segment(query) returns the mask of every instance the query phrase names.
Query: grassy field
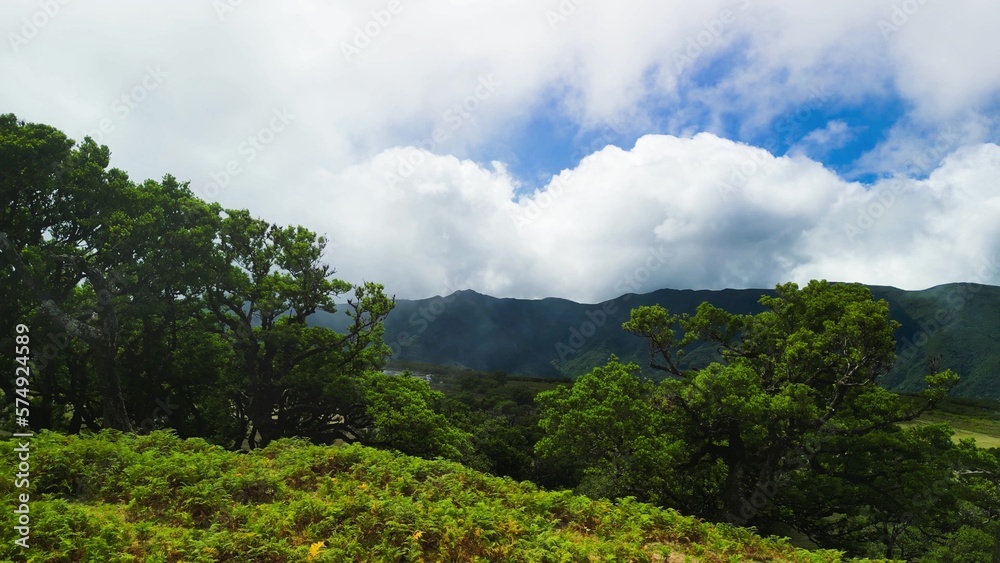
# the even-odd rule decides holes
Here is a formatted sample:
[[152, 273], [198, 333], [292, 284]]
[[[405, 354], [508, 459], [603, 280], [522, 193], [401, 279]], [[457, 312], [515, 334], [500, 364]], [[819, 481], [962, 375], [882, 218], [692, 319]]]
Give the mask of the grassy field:
[[935, 409], [923, 415], [910, 425], [941, 423], [949, 424], [955, 431], [954, 440], [974, 438], [978, 446], [984, 448], [993, 448], [1000, 447], [1000, 403], [989, 401], [974, 401], [950, 398], [946, 400]]
[[516, 382], [521, 386], [535, 393], [553, 389], [561, 385], [569, 384], [573, 381], [569, 379], [544, 378], [507, 374], [484, 372], [456, 366], [445, 366], [420, 362], [390, 362], [386, 369], [400, 372], [408, 369], [415, 375], [431, 375], [430, 385], [432, 389], [446, 393], [452, 393], [467, 392], [477, 398], [481, 398], [490, 387], [499, 386], [503, 381]]

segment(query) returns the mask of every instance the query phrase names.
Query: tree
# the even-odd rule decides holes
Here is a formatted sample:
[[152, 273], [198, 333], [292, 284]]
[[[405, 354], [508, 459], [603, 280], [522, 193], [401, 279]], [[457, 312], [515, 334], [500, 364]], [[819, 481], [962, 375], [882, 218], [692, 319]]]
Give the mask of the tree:
[[856, 436], [831, 436], [820, 450], [808, 460], [808, 464], [788, 474], [767, 512], [775, 519], [791, 525], [820, 545], [836, 547], [858, 556], [910, 559], [919, 558], [932, 546], [960, 527], [959, 514], [963, 486], [956, 477], [956, 469], [961, 466], [964, 452], [951, 441], [953, 431], [946, 425], [896, 427]]
[[[362, 373], [380, 368], [390, 350], [382, 341], [382, 320], [394, 304], [376, 283], [357, 286], [332, 278], [333, 269], [321, 262], [326, 240], [301, 227], [281, 227], [253, 218], [244, 210], [226, 211], [195, 198], [187, 185], [166, 174], [162, 181], [131, 182], [125, 172], [109, 168], [110, 151], [87, 138], [78, 146], [52, 127], [20, 122], [12, 115], [0, 116], [0, 197], [6, 204], [0, 211], [0, 289], [17, 297], [0, 303], [0, 316], [11, 327], [21, 322], [32, 325], [32, 339], [58, 349], [39, 359], [42, 346], [33, 347], [33, 391], [41, 395], [36, 421], [47, 427], [63, 424], [71, 431], [99, 424], [125, 431], [168, 424], [189, 434], [207, 434], [238, 446], [245, 436], [253, 446], [280, 436], [306, 436], [321, 442], [346, 437], [367, 421], [359, 388]], [[334, 299], [354, 289], [346, 309], [353, 322], [346, 335], [306, 323], [316, 311], [336, 312]], [[0, 383], [8, 397], [14, 392], [11, 379]]]
[[438, 410], [445, 396], [437, 391], [433, 391], [424, 379], [413, 377], [408, 371], [396, 377], [379, 372], [369, 372], [365, 377], [362, 386], [367, 415], [371, 418], [371, 425], [364, 433], [363, 442], [376, 446], [394, 449], [407, 454], [428, 458], [441, 457], [457, 461], [462, 459], [470, 448], [470, 435], [453, 426]]
[[215, 280], [206, 291], [207, 304], [232, 344], [236, 360], [227, 387], [241, 423], [240, 437], [253, 448], [284, 436], [304, 436], [323, 443], [339, 439], [352, 441], [367, 421], [354, 380], [369, 371], [381, 369], [389, 350], [382, 340], [382, 321], [393, 306], [393, 301], [385, 296], [381, 284], [367, 283], [354, 289], [354, 300], [348, 300], [348, 313], [353, 322], [347, 334], [307, 324], [307, 319], [318, 311], [336, 313], [335, 299], [352, 288], [350, 283], [333, 278], [334, 270], [321, 262], [327, 240], [302, 227], [281, 227], [253, 217], [245, 210], [227, 210], [221, 225], [217, 257], [210, 262]]
[[633, 363], [623, 364], [613, 355], [608, 363], [579, 378], [571, 387], [564, 386], [538, 394], [537, 399], [541, 408], [540, 426], [546, 434], [536, 443], [535, 450], [540, 456], [575, 466], [580, 491], [594, 497], [611, 497], [634, 496], [649, 501], [652, 482], [660, 475], [659, 471], [649, 472], [653, 468], [666, 465], [674, 449], [671, 437], [663, 431], [667, 421], [655, 403], [653, 383], [636, 377], [640, 367]]
[[[649, 341], [650, 366], [673, 376], [663, 382], [669, 408], [681, 418], [688, 455], [683, 467], [725, 465], [715, 518], [745, 523], [755, 517], [758, 509], [747, 504], [752, 495], [771, 497], [780, 475], [799, 465], [810, 444], [820, 443], [832, 436], [862, 436], [914, 418], [941, 400], [959, 378], [948, 370], [927, 377], [929, 386], [920, 405], [911, 409], [876, 384], [877, 379], [888, 372], [895, 358], [893, 332], [897, 324], [890, 320], [886, 301], [873, 301], [869, 289], [859, 284], [834, 284], [815, 280], [802, 289], [792, 283], [777, 286], [777, 295], [759, 300], [768, 310], [756, 315], [734, 315], [704, 302], [693, 316], [678, 317], [658, 306], [636, 308], [622, 328]], [[701, 369], [682, 370], [678, 367], [683, 347], [697, 341], [714, 343], [722, 360]], [[682, 337], [674, 331], [679, 325]]]
[[[26, 320], [37, 330], [34, 391], [41, 395], [35, 421], [45, 427], [58, 427], [68, 415], [67, 430], [75, 431], [100, 419], [102, 425], [127, 431], [134, 426], [131, 414], [144, 421], [152, 403], [166, 399], [165, 388], [176, 387], [175, 377], [207, 375], [201, 364], [183, 365], [191, 356], [177, 350], [194, 319], [202, 315], [206, 270], [202, 267], [212, 251], [221, 209], [198, 200], [186, 185], [167, 174], [162, 180], [135, 184], [120, 170], [109, 168], [110, 151], [87, 138], [78, 146], [50, 126], [21, 123], [12, 115], [0, 116], [0, 196], [7, 203], [0, 212], [0, 253], [8, 265], [0, 281], [18, 299], [6, 300], [1, 313], [7, 320]], [[192, 402], [186, 411], [198, 416]], [[92, 379], [98, 384], [95, 398]], [[211, 337], [191, 339], [200, 343]]]
[[952, 475], [956, 484], [959, 506], [948, 520], [958, 520], [958, 524], [928, 552], [926, 560], [959, 563], [970, 563], [982, 561], [1000, 561], [1000, 448], [985, 449], [977, 447], [971, 439], [963, 439], [955, 448], [959, 458], [953, 465]]
[[[15, 294], [28, 297], [37, 307], [38, 312], [63, 331], [65, 335], [85, 342], [94, 353], [103, 408], [103, 426], [130, 431], [132, 426], [123, 398], [117, 356], [120, 319], [113, 299], [115, 279], [107, 261], [123, 238], [122, 231], [108, 228], [112, 224], [126, 222], [130, 219], [123, 209], [132, 194], [132, 187], [125, 173], [115, 169], [107, 170], [110, 152], [88, 138], [77, 148], [61, 133], [50, 127], [20, 122], [12, 115], [0, 116], [0, 160], [5, 164], [0, 181], [6, 210], [0, 224], [0, 254], [13, 269], [12, 279], [18, 290]], [[63, 304], [72, 297], [81, 282], [88, 284], [99, 301], [86, 313], [64, 309]]]

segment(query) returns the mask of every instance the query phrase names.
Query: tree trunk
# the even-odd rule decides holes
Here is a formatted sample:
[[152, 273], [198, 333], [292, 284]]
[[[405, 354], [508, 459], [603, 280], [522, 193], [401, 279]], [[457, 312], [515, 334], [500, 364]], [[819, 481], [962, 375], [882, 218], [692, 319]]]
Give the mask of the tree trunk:
[[69, 335], [84, 341], [93, 349], [98, 363], [101, 393], [104, 406], [104, 427], [130, 432], [134, 431], [128, 416], [121, 388], [116, 359], [117, 350], [118, 320], [111, 302], [112, 292], [107, 278], [94, 266], [81, 256], [52, 256], [58, 261], [75, 265], [87, 278], [94, 288], [98, 299], [98, 304], [94, 311], [100, 323], [100, 329], [71, 318], [49, 295], [47, 291], [37, 280], [21, 258], [19, 250], [15, 249], [5, 234], [0, 233], [0, 251], [13, 265], [15, 270], [27, 287], [38, 298], [41, 312], [63, 329]]
[[992, 559], [993, 563], [1000, 563], [1000, 524], [998, 524], [995, 531], [994, 547], [993, 552]]
[[245, 330], [245, 337], [239, 344], [242, 349], [244, 367], [249, 383], [249, 399], [246, 409], [246, 415], [250, 422], [250, 432], [246, 438], [251, 449], [265, 446], [275, 438], [273, 415], [273, 390], [270, 384], [270, 376], [266, 364], [258, 358], [258, 352], [260, 345], [253, 335], [252, 328], [248, 326]]
[[266, 446], [273, 438], [271, 414], [266, 402], [262, 400], [259, 392], [254, 392], [248, 410], [248, 417], [251, 422], [251, 434], [248, 438], [251, 449]]
[[723, 492], [723, 509], [725, 515], [735, 515], [739, 517], [741, 521], [748, 521], [756, 515], [755, 511], [751, 512], [745, 509], [744, 505], [747, 501], [744, 494], [743, 485], [746, 473], [744, 465], [738, 462], [729, 464], [728, 470]]
[[[109, 334], [71, 318], [51, 300], [44, 300], [40, 309], [51, 319], [63, 327], [69, 335], [79, 338], [88, 344], [95, 354], [95, 363], [98, 369], [99, 387], [103, 405], [103, 427], [115, 429], [125, 432], [135, 432], [130, 421], [122, 392], [116, 357], [117, 350], [115, 334]], [[103, 322], [109, 314], [106, 309], [100, 315]], [[111, 323], [106, 321], [101, 324], [107, 325]]]
[[757, 507], [750, 504], [746, 496], [745, 486], [747, 471], [747, 454], [746, 447], [739, 432], [739, 428], [734, 424], [729, 431], [729, 443], [724, 456], [728, 469], [723, 491], [723, 517], [728, 520], [732, 515], [738, 515], [742, 522], [748, 521], [756, 516]]
[[68, 401], [73, 409], [73, 415], [68, 427], [69, 434], [76, 434], [80, 433], [83, 423], [83, 413], [86, 406], [86, 402], [87, 374], [84, 359], [72, 353], [68, 356], [67, 363], [70, 379], [69, 386]]
[[103, 406], [103, 427], [129, 432], [135, 432], [127, 411], [122, 392], [119, 372], [116, 359], [111, 351], [104, 349], [95, 350], [96, 363], [99, 369], [99, 383]]
[[57, 374], [58, 364], [53, 361], [46, 363], [41, 372], [42, 385], [40, 387], [40, 391], [42, 396], [40, 404], [33, 418], [33, 426], [39, 429], [46, 428], [53, 428], [53, 413], [57, 392]]

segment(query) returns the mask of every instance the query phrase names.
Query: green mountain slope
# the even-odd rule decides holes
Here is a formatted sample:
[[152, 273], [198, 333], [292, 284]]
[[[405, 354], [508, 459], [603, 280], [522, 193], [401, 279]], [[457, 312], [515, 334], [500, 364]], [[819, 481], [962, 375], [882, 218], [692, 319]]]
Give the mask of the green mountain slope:
[[[13, 511], [5, 511], [0, 558], [5, 561], [148, 561], [231, 562], [466, 561], [554, 562], [559, 561], [761, 561], [842, 562], [839, 552], [797, 550], [784, 540], [760, 538], [747, 530], [709, 524], [670, 511], [631, 501], [597, 501], [565, 492], [546, 492], [529, 483], [487, 476], [451, 462], [429, 461], [359, 446], [321, 447], [286, 439], [247, 455], [226, 451], [199, 439], [181, 440], [163, 431], [144, 436], [104, 432], [95, 436], [65, 436], [46, 432], [32, 441], [32, 477], [28, 549], [16, 546]], [[5, 474], [15, 474], [15, 441], [0, 441], [0, 467]], [[12, 479], [0, 482], [4, 498], [16, 498]]]
[[[613, 353], [644, 366], [649, 361], [645, 343], [620, 329], [631, 308], [657, 303], [676, 313], [692, 313], [703, 300], [733, 312], [752, 313], [762, 310], [757, 302], [762, 294], [773, 294], [772, 290], [740, 290], [702, 291], [664, 289], [646, 295], [627, 294], [601, 304], [582, 304], [555, 298], [536, 300], [500, 299], [466, 290], [448, 296], [419, 300], [400, 300], [386, 322], [386, 340], [394, 349], [394, 359], [446, 365], [459, 365], [482, 371], [497, 371], [546, 377], [577, 376], [602, 363]], [[890, 287], [872, 286], [874, 297], [888, 300], [892, 317], [903, 325], [896, 333], [900, 358], [894, 370], [884, 378], [883, 386], [896, 391], [916, 391], [922, 388], [928, 355], [941, 356], [941, 367], [953, 369], [963, 377], [954, 394], [961, 397], [1000, 399], [1000, 287], [966, 284], [951, 284], [920, 291], [905, 291]], [[687, 354], [688, 365], [708, 363], [715, 352], [695, 346]], [[348, 321], [345, 314], [318, 316], [318, 323], [343, 329]]]

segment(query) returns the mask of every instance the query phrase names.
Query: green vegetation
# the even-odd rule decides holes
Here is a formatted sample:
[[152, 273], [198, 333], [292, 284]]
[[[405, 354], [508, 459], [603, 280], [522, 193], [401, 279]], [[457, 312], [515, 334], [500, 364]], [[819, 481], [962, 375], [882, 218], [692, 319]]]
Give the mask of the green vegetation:
[[[752, 314], [764, 311], [758, 301], [762, 295], [775, 296], [774, 289], [682, 290], [664, 289], [643, 295], [625, 295], [599, 306], [556, 299], [529, 300], [500, 299], [464, 290], [448, 297], [398, 301], [395, 308], [385, 319], [385, 339], [396, 349], [395, 359], [434, 364], [454, 363], [481, 372], [501, 371], [535, 377], [574, 378], [605, 362], [610, 355], [640, 364], [646, 377], [658, 378], [664, 375], [646, 367], [646, 343], [621, 332], [621, 323], [628, 321], [631, 308], [659, 305], [676, 314], [693, 314], [703, 301], [735, 314]], [[923, 388], [927, 359], [939, 355], [942, 369], [951, 369], [963, 377], [951, 394], [970, 399], [1000, 399], [1000, 288], [973, 284], [950, 284], [922, 291], [906, 291], [887, 287], [869, 286], [874, 298], [887, 300], [891, 318], [899, 323], [893, 334], [899, 359], [878, 384], [894, 392], [918, 392]], [[714, 348], [699, 343], [688, 345], [682, 367], [699, 368], [719, 359]], [[320, 313], [313, 322], [343, 330], [347, 324]], [[588, 337], [582, 338], [581, 327], [585, 327]]]
[[[839, 561], [839, 553], [797, 551], [782, 541], [753, 535], [786, 535], [852, 556], [955, 562], [987, 561], [1000, 539], [1000, 450], [976, 447], [1000, 445], [996, 404], [946, 400], [949, 391], [963, 388], [956, 367], [968, 367], [978, 390], [991, 372], [990, 333], [962, 313], [994, 297], [982, 289], [900, 296], [898, 290], [814, 281], [802, 288], [788, 283], [748, 301], [746, 292], [678, 292], [673, 313], [652, 294], [585, 308], [564, 300], [496, 300], [470, 292], [399, 307], [412, 331], [387, 334], [386, 320], [397, 305], [377, 283], [347, 284], [323, 260], [328, 240], [302, 227], [269, 224], [242, 210], [205, 203], [172, 176], [138, 183], [109, 165], [110, 151], [88, 139], [77, 146], [56, 129], [0, 115], [0, 120], [0, 293], [0, 322], [31, 342], [31, 353], [0, 345], [0, 362], [20, 366], [23, 382], [0, 377], [0, 416], [13, 423], [16, 397], [31, 399], [31, 430], [43, 431], [32, 447], [33, 554], [44, 561], [547, 560]], [[949, 356], [963, 330], [979, 331], [963, 355]], [[416, 362], [432, 352], [457, 361], [442, 369]], [[3, 442], [0, 467], [13, 474], [14, 442]], [[898, 338], [916, 326], [926, 333], [916, 348]], [[542, 380], [524, 377], [543, 368], [570, 377]], [[5, 482], [0, 487], [9, 499], [28, 488]], [[483, 374], [466, 367], [477, 363], [498, 366]], [[450, 330], [466, 338], [439, 341]], [[384, 370], [391, 354], [400, 371]]]
[[[433, 395], [414, 391], [406, 408], [388, 418], [385, 408], [402, 388], [382, 381], [380, 371], [390, 351], [382, 339], [382, 321], [394, 305], [376, 282], [354, 286], [333, 277], [333, 269], [321, 261], [328, 241], [300, 226], [278, 226], [253, 217], [248, 210], [228, 209], [196, 199], [187, 185], [166, 174], [161, 181], [133, 182], [123, 171], [109, 167], [111, 151], [88, 138], [78, 145], [50, 126], [20, 122], [11, 114], [0, 116], [0, 199], [6, 202], [0, 212], [0, 289], [7, 298], [0, 306], [0, 324], [8, 330], [25, 324], [31, 337], [32, 428], [76, 432], [105, 428], [145, 432], [161, 427], [172, 427], [182, 436], [202, 436], [229, 448], [257, 448], [282, 437], [306, 437], [317, 443], [370, 440], [395, 444], [405, 426], [424, 424], [440, 428], [434, 453], [456, 458], [467, 439], [440, 419], [405, 419], [427, 415]], [[348, 294], [343, 332], [310, 325], [306, 321], [318, 312], [337, 314], [336, 299]], [[13, 419], [14, 380], [0, 377], [5, 400], [0, 411], [7, 420]], [[0, 361], [13, 365], [15, 349], [0, 347]], [[373, 419], [387, 425], [376, 433]]]
[[[658, 383], [640, 376], [640, 366], [614, 358], [577, 380], [573, 386], [539, 394], [542, 427], [547, 433], [535, 446], [541, 457], [564, 464], [569, 485], [592, 496], [616, 498], [629, 496], [718, 521], [801, 532], [821, 546], [842, 548], [855, 555], [918, 558], [950, 544], [962, 533], [993, 534], [997, 458], [968, 441], [955, 443], [947, 425], [910, 423], [940, 403], [959, 379], [957, 374], [930, 364], [926, 389], [920, 396], [899, 397], [874, 384], [892, 367], [894, 357], [893, 324], [885, 301], [875, 301], [865, 286], [815, 281], [800, 289], [795, 283], [778, 286], [775, 297], [761, 297], [764, 312], [739, 316], [705, 303], [692, 315], [674, 316], [660, 306], [637, 307], [622, 328], [648, 341], [650, 366], [669, 375]], [[720, 360], [700, 369], [682, 368], [686, 347], [698, 341], [717, 348]], [[970, 555], [973, 561], [988, 556], [989, 550]]]
[[1000, 404], [992, 401], [972, 401], [954, 398], [946, 398], [934, 410], [926, 412], [909, 425], [946, 424], [954, 430], [954, 440], [973, 439], [979, 447], [988, 449], [995, 448], [1000, 448]]
[[[768, 561], [835, 562], [844, 560], [836, 551], [810, 552], [793, 548], [784, 540], [761, 538], [745, 530], [706, 523], [632, 500], [597, 501], [565, 492], [545, 492], [530, 484], [487, 476], [452, 462], [423, 460], [360, 446], [322, 447], [283, 438], [246, 456], [230, 452], [199, 439], [181, 440], [161, 430], [144, 437], [106, 431], [97, 435], [71, 436], [44, 433], [34, 441], [38, 477], [32, 483], [38, 499], [32, 506], [32, 561], [186, 561], [281, 562], [292, 561], [541, 561]], [[0, 557], [8, 561], [19, 557], [12, 543], [11, 511], [5, 511]], [[1, 442], [0, 471], [11, 473], [14, 443]], [[10, 481], [4, 480], [2, 493], [7, 499], [14, 493]]]

